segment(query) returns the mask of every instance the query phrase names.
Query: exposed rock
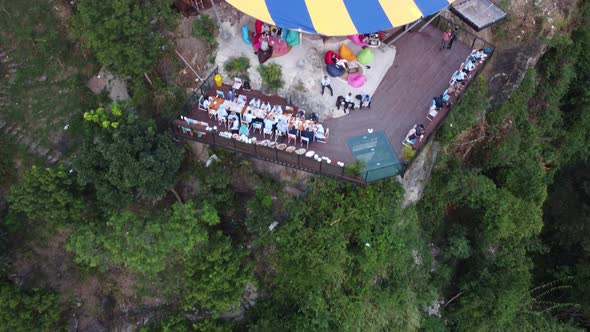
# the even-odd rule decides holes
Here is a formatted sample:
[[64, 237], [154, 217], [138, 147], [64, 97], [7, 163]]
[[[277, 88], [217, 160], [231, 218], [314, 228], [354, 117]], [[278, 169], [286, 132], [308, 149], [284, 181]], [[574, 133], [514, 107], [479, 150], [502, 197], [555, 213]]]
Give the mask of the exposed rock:
[[405, 195], [403, 205], [405, 207], [416, 202], [421, 198], [426, 182], [430, 177], [434, 165], [440, 150], [440, 144], [437, 142], [430, 141], [420, 149], [422, 150], [407, 170], [402, 180], [402, 184], [405, 190]]

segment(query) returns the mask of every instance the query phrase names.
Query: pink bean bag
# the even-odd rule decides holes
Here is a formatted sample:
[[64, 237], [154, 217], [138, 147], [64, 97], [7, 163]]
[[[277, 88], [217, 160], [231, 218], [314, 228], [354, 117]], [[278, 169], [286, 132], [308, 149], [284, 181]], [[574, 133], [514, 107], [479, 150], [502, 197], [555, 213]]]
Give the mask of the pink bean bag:
[[290, 49], [289, 50], [289, 45], [284, 40], [271, 37], [269, 40], [269, 44], [273, 49], [273, 57], [276, 57], [284, 55], [288, 53]]
[[350, 35], [352, 36], [348, 36], [347, 38], [352, 41], [356, 44], [360, 46], [368, 46], [368, 44], [363, 42], [362, 39], [361, 35]]
[[366, 82], [366, 78], [365, 75], [356, 73], [353, 73], [349, 75], [347, 80], [349, 85], [355, 88], [359, 88], [363, 86]]

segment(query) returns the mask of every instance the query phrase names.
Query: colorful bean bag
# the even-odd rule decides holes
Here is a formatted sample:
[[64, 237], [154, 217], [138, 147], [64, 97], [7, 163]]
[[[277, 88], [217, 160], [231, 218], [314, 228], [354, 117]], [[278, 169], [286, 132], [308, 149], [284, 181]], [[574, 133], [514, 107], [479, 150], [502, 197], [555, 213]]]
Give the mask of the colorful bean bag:
[[269, 43], [273, 48], [273, 57], [276, 57], [284, 55], [288, 53], [290, 49], [289, 48], [288, 44], [283, 40], [278, 38], [272, 37], [270, 37], [269, 42]]
[[298, 32], [291, 30], [289, 30], [286, 41], [288, 45], [293, 46], [298, 45], [300, 42], [300, 37]]
[[356, 73], [353, 73], [349, 75], [347, 79], [349, 85], [355, 88], [357, 88], [361, 87], [366, 83], [366, 79], [365, 75]]
[[349, 61], [353, 61], [357, 59], [357, 58], [351, 50], [344, 44], [342, 44], [339, 50], [339, 54], [341, 58], [346, 60]]
[[361, 35], [350, 35], [352, 36], [348, 36], [347, 38], [352, 41], [356, 44], [363, 47], [366, 46], [368, 46], [368, 44], [363, 42], [362, 39]]
[[337, 59], [341, 59], [339, 55], [334, 52], [330, 50], [330, 51], [327, 52], [325, 56], [325, 63], [329, 65], [331, 64], [335, 64], [335, 62], [333, 60], [334, 55]]
[[337, 66], [334, 64], [328, 64], [327, 67], [327, 73], [332, 77], [338, 77], [342, 76], [345, 72], [345, 69]]
[[255, 30], [258, 35], [261, 35], [262, 31], [262, 27], [264, 23], [262, 21], [258, 20], [256, 20], [255, 25]]
[[260, 64], [262, 64], [272, 57], [273, 51], [272, 47], [270, 45], [267, 51], [258, 50], [257, 55], [258, 59]]
[[242, 38], [244, 42], [248, 45], [252, 45], [252, 44], [249, 38], [249, 34], [248, 27], [247, 25], [243, 25], [242, 30]]
[[374, 60], [375, 56], [371, 49], [367, 48], [365, 49], [364, 49], [357, 55], [357, 59], [359, 63], [366, 65], [371, 63]]

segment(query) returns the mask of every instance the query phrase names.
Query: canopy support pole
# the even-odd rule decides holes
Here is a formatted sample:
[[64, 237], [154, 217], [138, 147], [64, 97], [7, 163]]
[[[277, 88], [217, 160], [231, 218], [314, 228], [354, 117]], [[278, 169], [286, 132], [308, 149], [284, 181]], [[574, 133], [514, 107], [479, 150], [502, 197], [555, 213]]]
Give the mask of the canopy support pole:
[[422, 22], [422, 19], [419, 19], [416, 21], [410, 26], [401, 33], [391, 41], [388, 43], [386, 44], [389, 46], [397, 40], [404, 35], [421, 22]]
[[442, 12], [442, 10], [438, 12], [422, 26], [418, 31], [418, 32], [422, 32], [425, 27], [431, 24]]

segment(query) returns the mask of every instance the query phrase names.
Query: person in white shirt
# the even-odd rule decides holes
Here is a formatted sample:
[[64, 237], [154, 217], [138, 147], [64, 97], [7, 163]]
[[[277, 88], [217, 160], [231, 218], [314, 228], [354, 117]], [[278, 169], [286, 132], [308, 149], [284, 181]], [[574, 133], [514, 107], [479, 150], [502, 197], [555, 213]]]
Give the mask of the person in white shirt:
[[471, 72], [475, 67], [475, 65], [472, 61], [468, 61], [465, 66], [463, 71], [465, 71], [467, 73]]
[[450, 84], [453, 85], [458, 82], [462, 82], [464, 81], [466, 77], [466, 73], [461, 70], [459, 70], [455, 72], [451, 78]]
[[228, 114], [225, 108], [221, 106], [220, 106], [218, 110], [218, 116], [220, 117], [224, 117], [224, 118], [228, 116]]
[[250, 101], [249, 105], [256, 108], [260, 108], [261, 104], [261, 103], [260, 99], [254, 98]]
[[272, 108], [269, 102], [267, 101], [261, 106], [261, 110], [262, 109], [267, 112], [271, 111]]
[[281, 106], [279, 105], [275, 105], [274, 107], [273, 105], [272, 112], [274, 112], [278, 114], [283, 114], [283, 111]]
[[347, 96], [346, 94], [344, 101], [345, 101], [345, 108], [348, 108], [353, 109], [354, 107], [354, 103], [352, 101], [352, 95], [350, 92]]
[[210, 105], [210, 101], [208, 97], [207, 99], [206, 99], [202, 102], [202, 106], [204, 109], [208, 109]]
[[340, 59], [336, 62], [336, 66], [337, 66], [343, 69], [347, 69], [348, 68], [348, 64], [346, 59]]
[[328, 76], [324, 76], [324, 77], [321, 81], [321, 87], [322, 85], [321, 92], [322, 96], [324, 93], [325, 88], [328, 88], [330, 92], [331, 96], [333, 96], [333, 90], [331, 86], [331, 82]]
[[253, 118], [252, 110], [248, 109], [244, 115], [243, 117], [245, 122], [250, 123], [252, 122]]
[[264, 118], [264, 128], [267, 129], [273, 129], [273, 127], [276, 123], [277, 122], [270, 119], [266, 118], [265, 120]]
[[314, 140], [321, 140], [325, 139], [325, 134], [323, 126], [321, 124], [317, 124], [314, 129]]

